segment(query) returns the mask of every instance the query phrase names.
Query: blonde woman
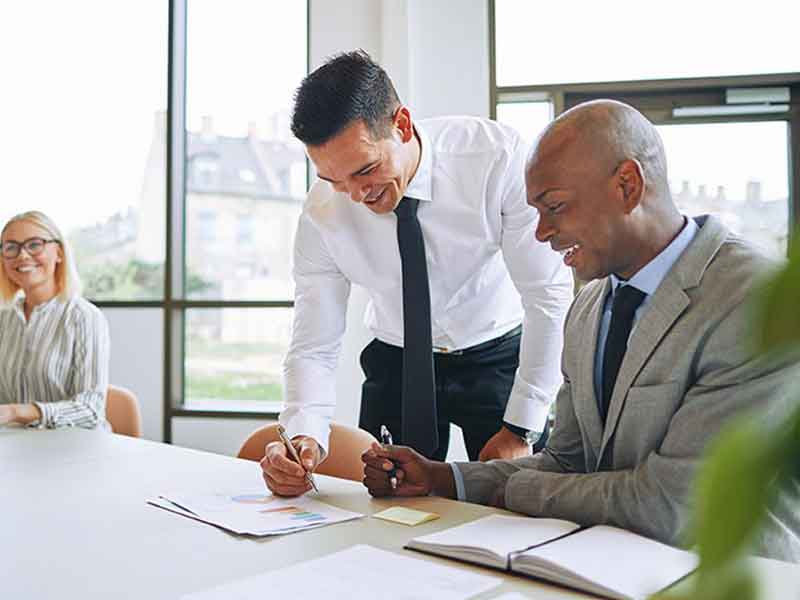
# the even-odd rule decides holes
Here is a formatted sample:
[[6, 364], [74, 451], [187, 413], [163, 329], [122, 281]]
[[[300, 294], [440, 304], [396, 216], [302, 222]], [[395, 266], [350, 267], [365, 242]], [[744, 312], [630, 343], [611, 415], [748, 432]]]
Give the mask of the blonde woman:
[[32, 211], [15, 216], [4, 226], [0, 235], [2, 262], [0, 269], [0, 298], [4, 305], [0, 311], [0, 425], [12, 423], [50, 428], [71, 427], [110, 429], [105, 417], [105, 403], [109, 366], [109, 335], [107, 322], [99, 310], [80, 296], [80, 283], [69, 246], [56, 225], [43, 213]]

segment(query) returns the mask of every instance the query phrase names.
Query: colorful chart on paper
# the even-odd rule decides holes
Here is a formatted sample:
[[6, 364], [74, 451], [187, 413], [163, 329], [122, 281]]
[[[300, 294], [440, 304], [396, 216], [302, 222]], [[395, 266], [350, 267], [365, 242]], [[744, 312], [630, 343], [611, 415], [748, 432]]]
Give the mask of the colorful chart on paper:
[[161, 495], [162, 498], [208, 522], [216, 524], [236, 532], [263, 535], [287, 533], [353, 519], [364, 515], [343, 510], [305, 496], [297, 498], [284, 498], [262, 493], [248, 493], [226, 494], [219, 493], [191, 494], [176, 493]]

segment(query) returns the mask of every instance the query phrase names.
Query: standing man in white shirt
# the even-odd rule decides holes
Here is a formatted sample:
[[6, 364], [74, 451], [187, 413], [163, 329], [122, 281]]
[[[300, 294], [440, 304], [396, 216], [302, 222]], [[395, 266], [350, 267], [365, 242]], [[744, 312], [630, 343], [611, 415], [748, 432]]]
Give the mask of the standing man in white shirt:
[[[351, 283], [365, 287], [370, 297], [365, 321], [376, 337], [360, 355], [364, 375], [359, 426], [378, 436], [382, 424], [395, 434], [394, 442], [411, 445], [427, 456], [442, 460], [447, 452], [450, 422], [461, 426], [470, 459], [516, 458], [542, 446], [549, 408], [559, 386], [563, 320], [572, 298], [573, 280], [559, 255], [535, 239], [537, 212], [526, 204], [524, 170], [527, 151], [517, 132], [496, 122], [470, 117], [450, 117], [413, 121], [409, 108], [401, 104], [387, 73], [361, 50], [335, 56], [304, 79], [295, 97], [292, 131], [303, 143], [320, 179], [311, 188], [297, 230], [294, 259], [295, 316], [292, 340], [285, 363], [286, 407], [280, 417], [307, 470], [312, 472], [325, 454], [335, 403], [335, 376]], [[262, 466], [267, 487], [280, 495], [299, 495], [310, 489], [302, 469], [286, 458], [286, 448], [280, 443], [267, 444]]]

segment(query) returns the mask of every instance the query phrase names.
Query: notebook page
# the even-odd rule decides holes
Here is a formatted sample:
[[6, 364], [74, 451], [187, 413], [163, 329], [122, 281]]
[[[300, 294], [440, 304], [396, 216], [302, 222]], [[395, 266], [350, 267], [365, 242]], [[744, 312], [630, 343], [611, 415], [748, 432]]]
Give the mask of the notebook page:
[[464, 600], [484, 592], [500, 584], [502, 579], [404, 556], [365, 545], [357, 545], [345, 550], [319, 558], [230, 583], [208, 590], [183, 596], [181, 600], [263, 600], [267, 598], [318, 598], [326, 600], [374, 600], [378, 598], [390, 598], [398, 600]]
[[[512, 570], [526, 572], [547, 578], [547, 572], [552, 571], [575, 574], [574, 583], [576, 587], [587, 588], [580, 583], [581, 579], [607, 590], [614, 591], [616, 596], [635, 599], [644, 598], [668, 586], [694, 570], [698, 564], [696, 555], [655, 541], [622, 529], [606, 526], [595, 526], [567, 537], [520, 554], [512, 562]], [[542, 569], [529, 569], [527, 565], [542, 564]]]
[[412, 540], [413, 546], [421, 548], [432, 545], [462, 548], [476, 548], [488, 551], [500, 557], [506, 557], [510, 554], [567, 534], [579, 528], [577, 524], [563, 520], [497, 515], [491, 515], [462, 525]]

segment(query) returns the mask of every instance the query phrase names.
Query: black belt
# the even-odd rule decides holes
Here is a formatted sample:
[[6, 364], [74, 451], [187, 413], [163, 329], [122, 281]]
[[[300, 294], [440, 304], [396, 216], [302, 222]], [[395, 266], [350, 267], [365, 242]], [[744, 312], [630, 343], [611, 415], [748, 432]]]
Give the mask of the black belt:
[[522, 325], [519, 325], [502, 335], [498, 337], [464, 349], [456, 350], [449, 350], [444, 348], [433, 346], [435, 355], [456, 356], [474, 352], [480, 352], [491, 348], [506, 340], [520, 335], [522, 331]]

